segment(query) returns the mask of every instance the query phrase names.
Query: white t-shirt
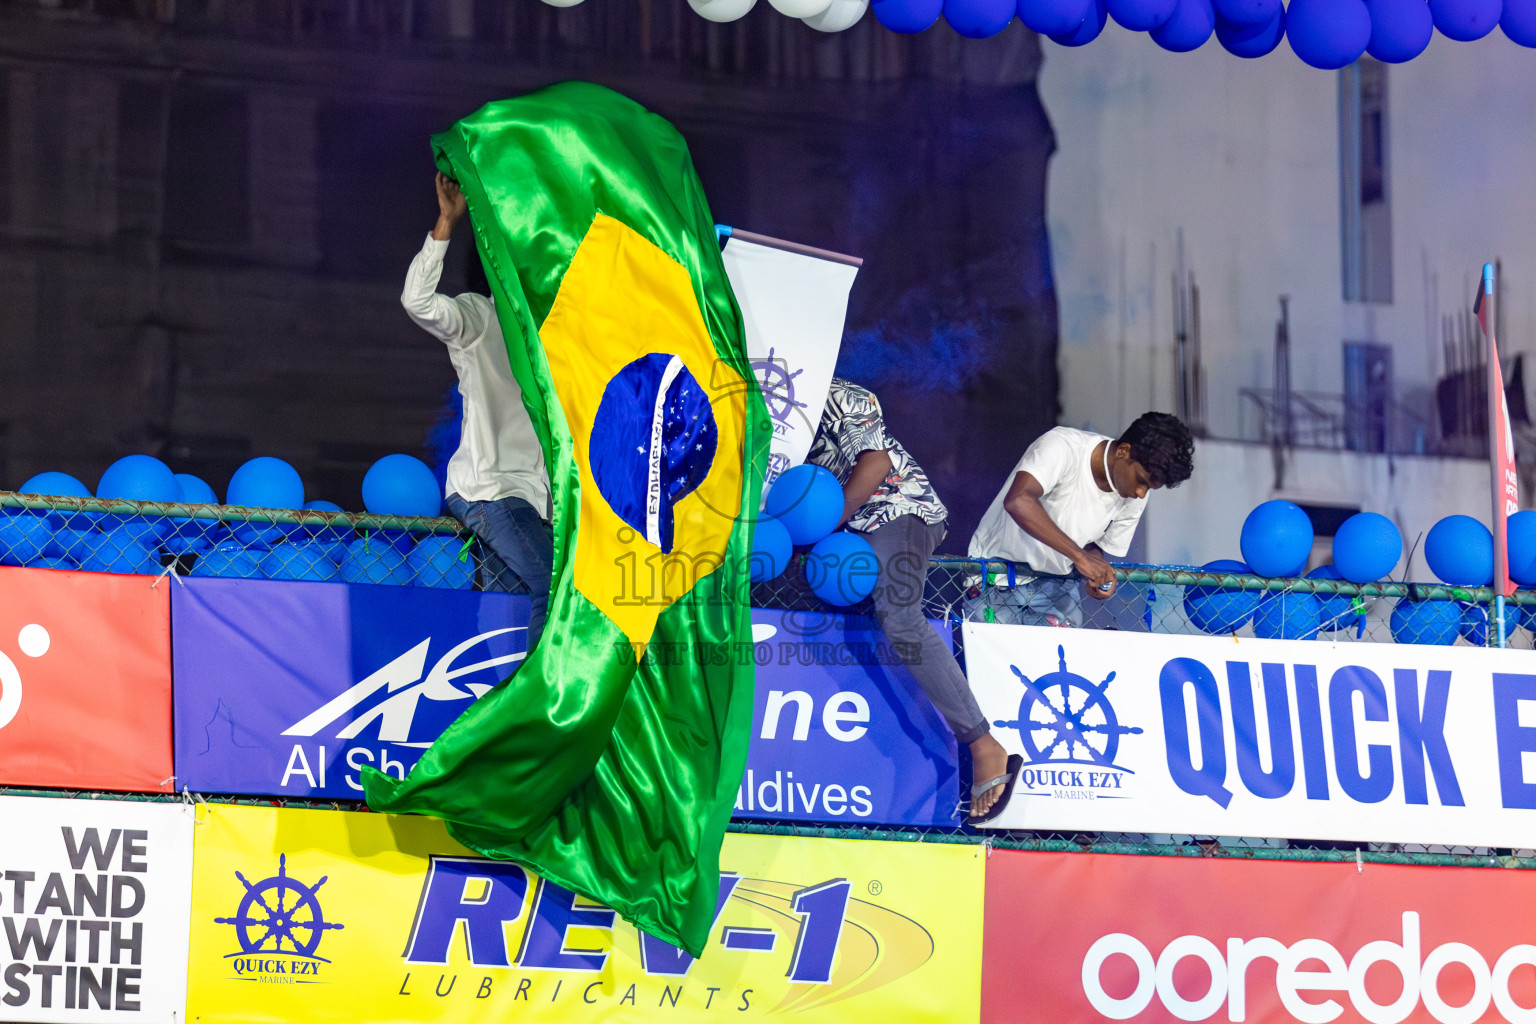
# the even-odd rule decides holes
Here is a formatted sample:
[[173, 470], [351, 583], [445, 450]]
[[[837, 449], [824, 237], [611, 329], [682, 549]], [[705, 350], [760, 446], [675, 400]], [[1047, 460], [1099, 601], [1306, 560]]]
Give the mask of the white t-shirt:
[[994, 558], [1027, 564], [1038, 571], [1065, 575], [1073, 568], [1069, 558], [1027, 534], [1004, 508], [1004, 501], [1018, 473], [1029, 472], [1045, 490], [1039, 502], [1056, 525], [1081, 548], [1095, 542], [1106, 555], [1124, 556], [1146, 504], [1145, 499], [1122, 498], [1113, 490], [1103, 491], [1094, 480], [1095, 449], [1107, 436], [1066, 427], [1054, 427], [1031, 444], [986, 512], [969, 545], [968, 554], [976, 558]]
[[490, 501], [513, 496], [525, 500], [544, 517], [548, 517], [549, 487], [542, 449], [523, 402], [521, 390], [512, 373], [503, 336], [490, 299], [472, 292], [453, 297], [435, 293], [448, 243], [429, 237], [410, 265], [401, 301], [413, 321], [446, 344], [457, 375], [464, 405], [461, 443], [448, 463], [445, 490], [468, 501]]

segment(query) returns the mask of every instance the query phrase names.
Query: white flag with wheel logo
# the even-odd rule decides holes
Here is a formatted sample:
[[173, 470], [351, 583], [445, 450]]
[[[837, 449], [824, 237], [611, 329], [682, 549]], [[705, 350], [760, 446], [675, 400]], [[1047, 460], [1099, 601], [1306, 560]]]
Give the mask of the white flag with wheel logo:
[[782, 472], [803, 462], [814, 439], [837, 360], [846, 316], [849, 295], [858, 267], [775, 248], [731, 237], [725, 247], [722, 260], [743, 316], [748, 356], [766, 402], [774, 432], [763, 495]]

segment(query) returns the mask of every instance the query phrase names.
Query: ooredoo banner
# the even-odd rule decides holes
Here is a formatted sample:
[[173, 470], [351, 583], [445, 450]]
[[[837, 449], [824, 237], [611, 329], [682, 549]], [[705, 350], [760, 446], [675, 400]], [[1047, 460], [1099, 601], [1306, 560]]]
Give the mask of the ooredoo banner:
[[51, 788], [158, 791], [174, 790], [171, 736], [171, 674], [168, 584], [153, 587], [149, 577], [35, 568], [4, 567], [0, 569], [0, 783]]
[[1012, 800], [992, 827], [1072, 831], [1103, 831], [1510, 847], [1527, 847], [1536, 831], [1536, 672], [1529, 652], [1478, 648], [1224, 638], [968, 623], [963, 626], [968, 674], [979, 703], [1002, 743], [1026, 761]]
[[[174, 592], [177, 769], [181, 783], [199, 792], [361, 799], [360, 768], [366, 764], [403, 778], [426, 748], [467, 706], [513, 671], [525, 652], [528, 601], [517, 595], [342, 584], [192, 578]], [[757, 663], [757, 700], [749, 758], [736, 807], [739, 817], [908, 824], [952, 824], [958, 793], [955, 741], [878, 629], [863, 617], [755, 610], [754, 639], [731, 654]]]
[[806, 1023], [888, 1018], [907, 1022], [976, 1020], [979, 1010], [984, 851], [972, 846], [728, 835], [722, 850], [720, 899], [709, 946], [700, 960], [637, 931], [614, 914], [509, 863], [482, 859], [453, 842], [435, 818], [211, 805], [197, 828], [188, 1007], [192, 1020], [258, 1022], [602, 1021], [708, 1021], [789, 1017]]
[[988, 1024], [1106, 1020], [1337, 1024], [1528, 1022], [1536, 1016], [1536, 872], [1511, 869], [1256, 861], [1229, 859], [994, 851], [988, 863], [982, 1020]]
[[0, 1020], [36, 1022], [139, 1022], [143, 1024], [181, 1024], [185, 1019], [189, 909], [192, 869], [193, 811], [184, 804], [0, 796], [0, 923], [5, 935], [0, 960]]

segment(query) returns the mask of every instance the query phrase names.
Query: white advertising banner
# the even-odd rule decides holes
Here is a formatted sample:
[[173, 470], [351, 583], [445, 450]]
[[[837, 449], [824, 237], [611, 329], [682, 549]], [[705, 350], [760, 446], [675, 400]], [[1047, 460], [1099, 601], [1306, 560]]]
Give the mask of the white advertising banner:
[[838, 356], [850, 292], [858, 267], [760, 245], [732, 236], [721, 254], [732, 288], [743, 315], [748, 356], [765, 398], [774, 431], [765, 483], [765, 491], [782, 472], [803, 462], [815, 435]]
[[966, 622], [962, 636], [970, 681], [995, 737], [1026, 761], [1009, 806], [991, 828], [1126, 832], [1530, 848], [1536, 844], [1536, 653], [1482, 648], [1218, 638]]
[[92, 1022], [135, 1021], [144, 1024], [179, 1024], [185, 1020], [192, 862], [193, 815], [184, 804], [0, 796], [0, 926], [4, 932], [0, 953], [0, 1020], [40, 1022]]

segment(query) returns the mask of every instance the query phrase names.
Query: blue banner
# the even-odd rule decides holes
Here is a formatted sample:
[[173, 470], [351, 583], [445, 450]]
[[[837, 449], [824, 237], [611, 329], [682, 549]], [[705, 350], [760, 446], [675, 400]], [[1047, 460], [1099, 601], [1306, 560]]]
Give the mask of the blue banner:
[[[955, 737], [902, 664], [878, 625], [867, 616], [753, 609], [754, 651], [758, 665], [753, 730], [746, 771], [736, 806], [735, 818], [953, 826], [959, 797]], [[952, 642], [948, 624], [935, 623], [946, 643]]]
[[[523, 596], [423, 588], [191, 577], [171, 593], [177, 786], [199, 792], [361, 800], [359, 773], [364, 764], [403, 778], [436, 736], [474, 700], [512, 672], [525, 652], [529, 603]], [[958, 792], [955, 740], [871, 619], [854, 616], [755, 610], [753, 650], [758, 667], [752, 743], [736, 813], [741, 818], [894, 824], [953, 824]]]

